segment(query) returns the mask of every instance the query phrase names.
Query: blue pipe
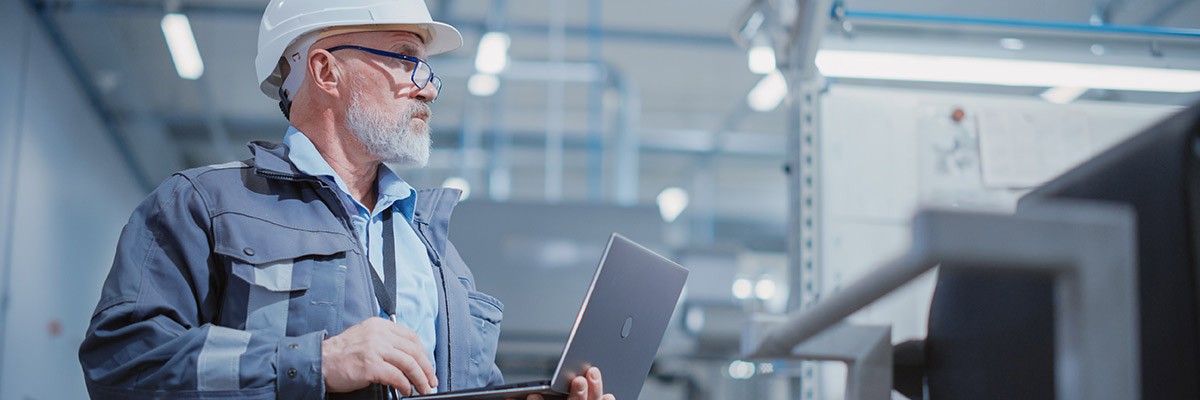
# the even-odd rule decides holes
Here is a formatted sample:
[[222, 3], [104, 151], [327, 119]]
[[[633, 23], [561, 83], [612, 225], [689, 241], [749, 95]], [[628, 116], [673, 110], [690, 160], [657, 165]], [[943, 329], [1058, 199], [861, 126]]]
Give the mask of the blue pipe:
[[889, 12], [838, 10], [836, 6], [832, 14], [836, 18], [840, 15], [846, 19], [853, 20], [866, 20], [945, 24], [955, 24], [1023, 28], [1046, 30], [1057, 30], [1109, 34], [1116, 34], [1181, 37], [1186, 38], [1200, 38], [1200, 29], [1179, 28], [1136, 25], [1116, 25], [1112, 24], [1096, 25], [1084, 23], [973, 17], [942, 15], [898, 13]]

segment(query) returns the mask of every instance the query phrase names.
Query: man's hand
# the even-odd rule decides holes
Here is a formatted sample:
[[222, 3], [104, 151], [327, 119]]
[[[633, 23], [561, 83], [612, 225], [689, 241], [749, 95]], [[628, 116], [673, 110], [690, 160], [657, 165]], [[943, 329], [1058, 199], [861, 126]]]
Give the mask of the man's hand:
[[[571, 381], [571, 389], [568, 400], [615, 400], [615, 396], [611, 394], [605, 394], [603, 390], [602, 376], [599, 369], [595, 367], [591, 367], [587, 371], [584, 376], [578, 376]], [[544, 400], [541, 396], [536, 394], [528, 396], [526, 400]]]
[[417, 394], [428, 394], [438, 385], [434, 368], [419, 339], [412, 330], [383, 318], [373, 317], [351, 327], [340, 334], [324, 340], [322, 347], [322, 368], [327, 392], [347, 392], [363, 388], [372, 383], [378, 383], [394, 387], [406, 397]]

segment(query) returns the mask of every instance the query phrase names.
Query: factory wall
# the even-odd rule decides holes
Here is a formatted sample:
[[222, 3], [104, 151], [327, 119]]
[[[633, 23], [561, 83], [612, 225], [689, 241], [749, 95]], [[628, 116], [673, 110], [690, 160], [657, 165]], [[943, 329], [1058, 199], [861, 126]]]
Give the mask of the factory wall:
[[0, 53], [7, 55], [0, 62], [0, 319], [0, 399], [81, 399], [87, 396], [76, 354], [111, 262], [119, 231], [144, 192], [106, 134], [103, 125], [52, 41], [22, 1], [0, 1]]
[[[1180, 109], [1174, 106], [1082, 102], [1060, 105], [1025, 97], [843, 86], [832, 89], [822, 100], [822, 188], [820, 256], [823, 268], [820, 287], [824, 299], [834, 295], [908, 250], [911, 243], [911, 217], [920, 208], [944, 208], [1009, 213], [1015, 210], [1017, 200], [1025, 193]], [[854, 324], [890, 324], [894, 343], [924, 338], [936, 277], [931, 271], [849, 318]], [[836, 399], [844, 397], [845, 366], [831, 362], [822, 378], [822, 399]], [[959, 120], [954, 120], [955, 110], [962, 111]]]

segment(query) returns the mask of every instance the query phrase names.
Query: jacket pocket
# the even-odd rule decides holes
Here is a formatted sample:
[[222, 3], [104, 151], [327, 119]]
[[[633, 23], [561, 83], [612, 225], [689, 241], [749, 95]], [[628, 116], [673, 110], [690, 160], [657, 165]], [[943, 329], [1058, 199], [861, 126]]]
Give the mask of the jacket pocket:
[[355, 249], [354, 244], [350, 237], [341, 232], [314, 230], [296, 228], [248, 215], [232, 213], [226, 213], [216, 216], [213, 221], [214, 251], [249, 264], [262, 265], [307, 255], [330, 255]]
[[473, 370], [479, 372], [470, 375], [481, 380], [472, 384], [476, 386], [483, 386], [487, 384], [491, 368], [495, 361], [501, 323], [503, 315], [503, 304], [492, 296], [476, 291], [468, 290], [469, 307], [475, 329], [476, 339], [471, 348], [471, 360]]
[[258, 333], [267, 333], [273, 336], [298, 335], [322, 329], [333, 331], [337, 326], [343, 306], [346, 276], [345, 253], [355, 249], [353, 242], [343, 233], [294, 228], [244, 214], [226, 213], [214, 218], [214, 252], [224, 257], [231, 280], [223, 296], [219, 324]]
[[294, 264], [301, 259], [316, 256], [328, 256], [353, 249], [353, 243], [342, 233], [297, 229], [243, 214], [227, 213], [214, 217], [214, 251], [231, 259], [231, 273], [252, 285], [273, 292], [283, 292], [307, 289], [311, 286], [312, 268], [304, 268]]

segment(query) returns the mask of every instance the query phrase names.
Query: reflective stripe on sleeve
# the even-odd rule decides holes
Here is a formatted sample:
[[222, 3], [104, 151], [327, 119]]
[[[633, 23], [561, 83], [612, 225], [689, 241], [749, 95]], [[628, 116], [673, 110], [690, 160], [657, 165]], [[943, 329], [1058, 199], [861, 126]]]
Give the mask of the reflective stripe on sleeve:
[[251, 336], [249, 332], [212, 325], [207, 333], [204, 344], [197, 361], [197, 390], [231, 390], [240, 389], [239, 361], [242, 354], [246, 352]]

